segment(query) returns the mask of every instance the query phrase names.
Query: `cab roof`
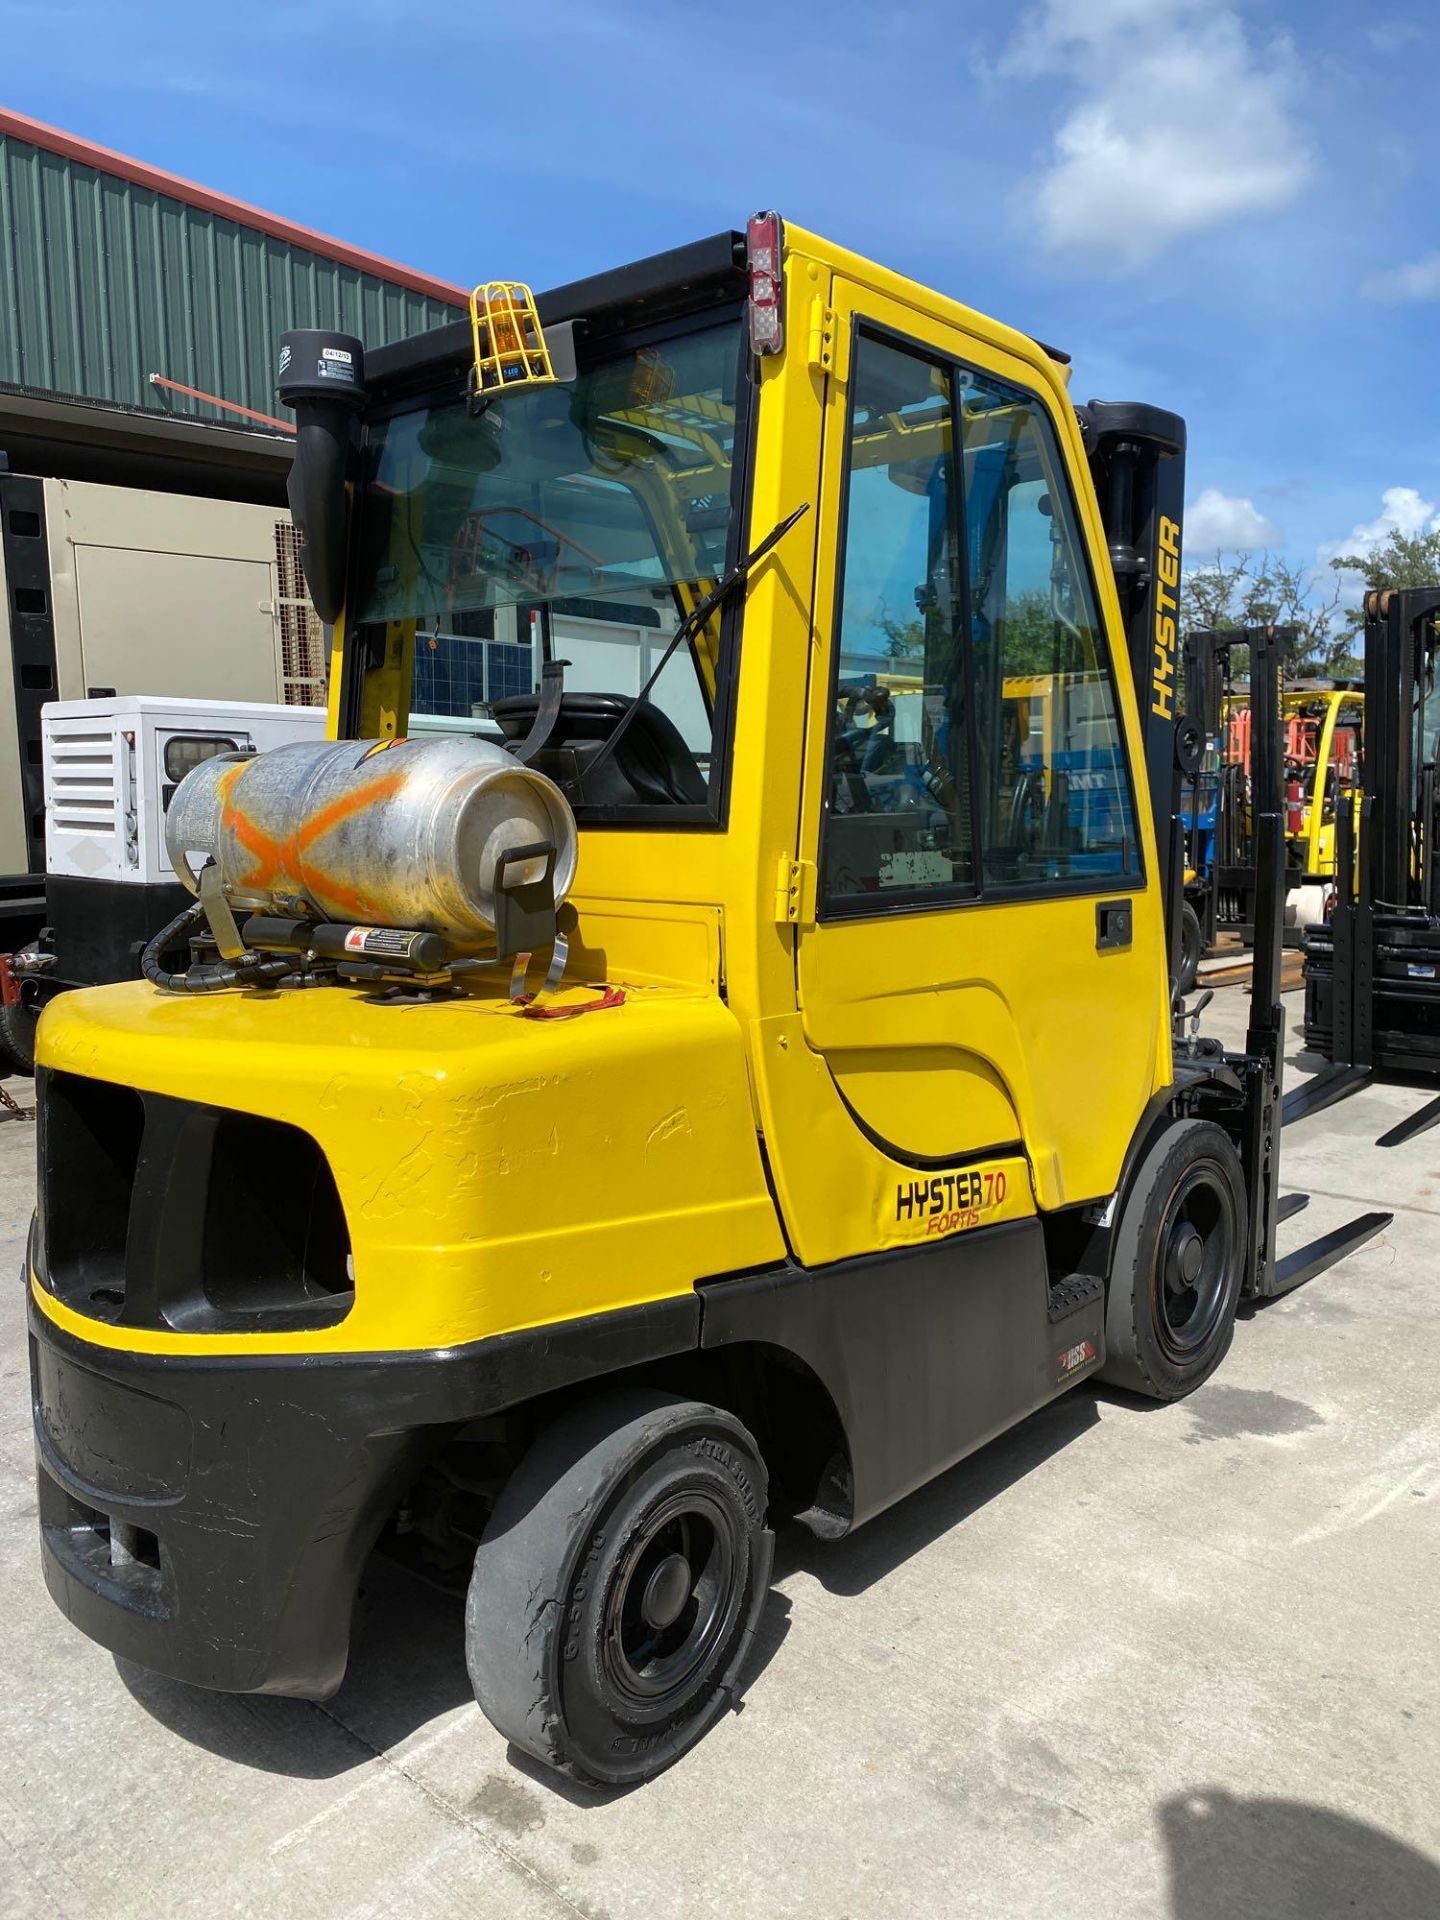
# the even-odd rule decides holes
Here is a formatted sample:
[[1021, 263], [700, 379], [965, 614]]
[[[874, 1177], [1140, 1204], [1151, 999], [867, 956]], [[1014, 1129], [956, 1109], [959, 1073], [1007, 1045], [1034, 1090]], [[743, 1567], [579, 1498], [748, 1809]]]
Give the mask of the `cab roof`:
[[[730, 304], [747, 292], [745, 234], [731, 229], [538, 294], [537, 305], [542, 325], [549, 326], [584, 319], [590, 328], [607, 333]], [[473, 351], [468, 317], [373, 350], [366, 354], [366, 387], [390, 395], [425, 386], [465, 369]], [[1068, 366], [1070, 355], [1037, 339], [1034, 343], [1055, 363]]]

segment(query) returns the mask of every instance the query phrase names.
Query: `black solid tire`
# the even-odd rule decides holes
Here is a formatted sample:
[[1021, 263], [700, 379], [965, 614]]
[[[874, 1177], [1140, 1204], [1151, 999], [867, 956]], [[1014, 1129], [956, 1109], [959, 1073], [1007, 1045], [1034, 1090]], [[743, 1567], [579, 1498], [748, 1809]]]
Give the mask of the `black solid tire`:
[[1179, 991], [1182, 996], [1190, 994], [1196, 984], [1203, 946], [1201, 925], [1195, 908], [1187, 901], [1181, 904], [1180, 952], [1177, 981]]
[[[500, 1495], [478, 1548], [466, 1606], [466, 1661], [478, 1703], [498, 1732], [540, 1761], [588, 1784], [612, 1787], [634, 1785], [667, 1768], [698, 1740], [734, 1697], [768, 1589], [774, 1537], [765, 1529], [768, 1478], [754, 1441], [740, 1422], [722, 1409], [651, 1390], [635, 1389], [598, 1396], [569, 1410], [538, 1435]], [[658, 1516], [688, 1501], [724, 1543], [724, 1562], [693, 1669], [683, 1673], [677, 1687], [647, 1700], [626, 1688], [634, 1676], [619, 1649], [629, 1593], [639, 1582], [637, 1556]], [[702, 1590], [697, 1581], [686, 1608]]]
[[[1106, 1362], [1098, 1378], [1156, 1400], [1174, 1401], [1194, 1390], [1216, 1369], [1229, 1347], [1243, 1278], [1247, 1228], [1243, 1172], [1234, 1146], [1219, 1125], [1184, 1118], [1169, 1125], [1146, 1153], [1128, 1189], [1115, 1239], [1107, 1301]], [[1182, 1234], [1194, 1233], [1193, 1215], [1213, 1221], [1212, 1232], [1200, 1234], [1202, 1263], [1213, 1259], [1196, 1291], [1193, 1324], [1172, 1324], [1175, 1306], [1187, 1297], [1176, 1289], [1171, 1261]]]
[[8, 1004], [0, 1004], [0, 1068], [18, 1075], [32, 1077], [35, 1070], [35, 1041], [39, 1009], [22, 1000]]

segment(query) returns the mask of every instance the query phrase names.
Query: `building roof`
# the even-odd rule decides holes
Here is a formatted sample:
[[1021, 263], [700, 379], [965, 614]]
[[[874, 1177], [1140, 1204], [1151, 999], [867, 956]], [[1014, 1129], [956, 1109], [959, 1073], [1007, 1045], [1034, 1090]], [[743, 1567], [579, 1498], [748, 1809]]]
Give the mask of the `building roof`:
[[420, 272], [138, 160], [0, 106], [0, 133], [14, 138], [210, 214], [256, 230], [285, 243], [448, 305], [463, 305], [468, 301], [469, 289]]
[[454, 321], [466, 306], [465, 290], [5, 109], [0, 109], [0, 386], [34, 399], [77, 399], [193, 420], [264, 423], [277, 419], [275, 383], [279, 338], [289, 328], [323, 328], [354, 334], [371, 350]]

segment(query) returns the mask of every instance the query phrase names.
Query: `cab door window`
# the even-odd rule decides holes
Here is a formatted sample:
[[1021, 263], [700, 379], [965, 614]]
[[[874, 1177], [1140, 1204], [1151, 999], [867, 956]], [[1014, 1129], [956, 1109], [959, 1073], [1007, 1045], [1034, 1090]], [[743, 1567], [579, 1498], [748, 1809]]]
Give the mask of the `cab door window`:
[[1082, 555], [1073, 500], [1051, 424], [1037, 399], [976, 372], [961, 371], [960, 415], [963, 450], [982, 888], [987, 893], [1094, 881], [1105, 886], [1139, 874], [1133, 796], [1119, 722], [1114, 681], [1092, 584]]
[[856, 341], [842, 524], [841, 581], [825, 814], [821, 841], [822, 895], [827, 911], [845, 913], [966, 898], [1125, 884], [1141, 871], [1134, 801], [1110, 662], [1067, 476], [1052, 424], [1038, 398], [962, 365], [863, 331]]
[[953, 430], [951, 372], [944, 364], [889, 342], [863, 335], [856, 344], [843, 523], [844, 541], [822, 856], [824, 896], [840, 910], [973, 890], [961, 633], [959, 492]]

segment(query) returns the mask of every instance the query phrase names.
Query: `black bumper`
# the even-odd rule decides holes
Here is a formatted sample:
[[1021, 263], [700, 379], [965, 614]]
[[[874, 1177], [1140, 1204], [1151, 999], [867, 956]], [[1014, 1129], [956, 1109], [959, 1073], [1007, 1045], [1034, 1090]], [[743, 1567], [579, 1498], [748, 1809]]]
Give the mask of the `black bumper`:
[[153, 934], [194, 901], [180, 882], [138, 884], [54, 874], [45, 877], [45, 921], [51, 930], [55, 967], [41, 978], [46, 986], [78, 987], [108, 984], [140, 977], [140, 956]]
[[462, 1422], [561, 1388], [697, 1345], [700, 1304], [693, 1295], [439, 1352], [385, 1356], [161, 1357], [117, 1351], [73, 1339], [30, 1304], [30, 1351], [43, 1567], [49, 1592], [73, 1624], [119, 1656], [182, 1681], [222, 1690], [326, 1697], [343, 1678], [358, 1573], [381, 1528], [431, 1448]]

